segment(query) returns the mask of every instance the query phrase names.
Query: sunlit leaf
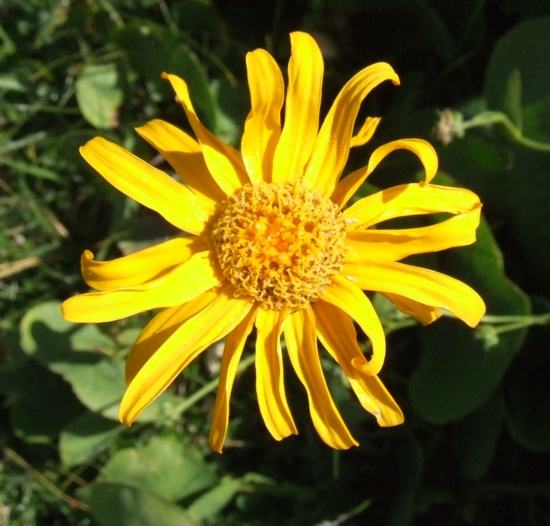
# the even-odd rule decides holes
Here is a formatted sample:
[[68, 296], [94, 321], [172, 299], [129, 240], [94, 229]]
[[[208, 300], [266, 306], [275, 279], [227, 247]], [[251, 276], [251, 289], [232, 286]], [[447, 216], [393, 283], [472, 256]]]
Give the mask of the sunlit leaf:
[[211, 487], [217, 482], [217, 478], [206, 463], [200, 456], [185, 449], [182, 443], [174, 438], [165, 437], [156, 439], [141, 448], [124, 449], [113, 456], [102, 470], [102, 474], [112, 481], [123, 483], [130, 483], [138, 487], [149, 490], [170, 501], [176, 501], [200, 491]]
[[200, 526], [184, 509], [171, 503], [152, 492], [122, 483], [104, 482], [95, 482], [78, 490], [77, 494], [79, 498], [91, 508], [91, 512], [101, 526], [116, 526], [120, 525], [129, 526]]
[[87, 65], [82, 68], [76, 83], [76, 95], [79, 107], [83, 115], [90, 124], [100, 129], [114, 128], [118, 126], [118, 112], [123, 99], [123, 92], [119, 86], [118, 72], [115, 63], [96, 65]]
[[60, 435], [59, 444], [59, 452], [63, 465], [69, 467], [86, 462], [105, 449], [117, 435], [125, 427], [115, 421], [107, 419], [96, 413], [88, 411], [78, 416], [75, 420], [71, 421], [63, 430]]

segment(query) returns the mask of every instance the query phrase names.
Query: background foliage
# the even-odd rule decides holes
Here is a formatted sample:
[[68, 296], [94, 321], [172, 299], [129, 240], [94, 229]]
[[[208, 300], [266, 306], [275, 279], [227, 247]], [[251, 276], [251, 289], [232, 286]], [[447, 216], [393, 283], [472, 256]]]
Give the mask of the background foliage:
[[[169, 3], [162, 0], [0, 0], [0, 396], [3, 402], [0, 412], [0, 525], [345, 525], [512, 524], [535, 525], [550, 523], [550, 389], [549, 316], [550, 218], [548, 173], [550, 132], [550, 5], [545, 0], [385, 0], [183, 0]], [[119, 424], [115, 416], [123, 390], [123, 361], [147, 315], [100, 326], [76, 326], [60, 319], [59, 301], [85, 289], [77, 262], [86, 247], [102, 258], [116, 257], [174, 233], [163, 223], [110, 187], [81, 160], [77, 148], [94, 135], [103, 135], [164, 169], [165, 164], [132, 129], [157, 116], [188, 130], [188, 124], [160, 72], [169, 71], [185, 77], [202, 120], [222, 139], [238, 146], [248, 105], [244, 55], [257, 47], [267, 48], [285, 69], [289, 54], [289, 31], [309, 30], [321, 45], [326, 61], [323, 112], [347, 79], [371, 62], [389, 61], [401, 76], [401, 87], [381, 86], [363, 104], [362, 115], [383, 115], [382, 126], [369, 146], [352, 153], [348, 168], [361, 166], [378, 144], [400, 137], [424, 137], [436, 145], [441, 161], [440, 183], [467, 186], [481, 195], [485, 217], [475, 245], [418, 261], [465, 280], [484, 296], [490, 317], [475, 332], [448, 318], [422, 329], [391, 309], [380, 296], [374, 299], [389, 336], [389, 356], [381, 376], [406, 413], [405, 425], [382, 430], [359, 408], [339, 372], [326, 360], [327, 379], [339, 407], [361, 447], [335, 453], [320, 442], [311, 425], [303, 392], [291, 374], [287, 375], [289, 395], [301, 434], [276, 444], [269, 436], [257, 412], [251, 351], [243, 361], [232, 404], [230, 435], [223, 455], [212, 454], [206, 443], [221, 350], [214, 345], [130, 429]], [[394, 155], [379, 168], [371, 183], [384, 187], [411, 180], [419, 167], [411, 155]], [[458, 110], [470, 129], [464, 134], [458, 114], [446, 128], [435, 111], [448, 107]], [[443, 146], [436, 134], [453, 141]]]

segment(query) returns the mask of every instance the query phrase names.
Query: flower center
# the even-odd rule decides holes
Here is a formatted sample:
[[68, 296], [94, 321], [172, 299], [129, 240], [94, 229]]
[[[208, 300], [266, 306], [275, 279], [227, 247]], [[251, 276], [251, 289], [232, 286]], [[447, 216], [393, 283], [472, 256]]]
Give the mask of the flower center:
[[346, 224], [335, 204], [316, 190], [289, 183], [262, 183], [244, 186], [223, 202], [220, 216], [213, 225], [212, 239], [223, 275], [236, 287], [238, 296], [250, 296], [267, 308], [277, 310], [287, 307], [293, 309], [315, 299], [331, 281], [330, 277], [342, 271]]

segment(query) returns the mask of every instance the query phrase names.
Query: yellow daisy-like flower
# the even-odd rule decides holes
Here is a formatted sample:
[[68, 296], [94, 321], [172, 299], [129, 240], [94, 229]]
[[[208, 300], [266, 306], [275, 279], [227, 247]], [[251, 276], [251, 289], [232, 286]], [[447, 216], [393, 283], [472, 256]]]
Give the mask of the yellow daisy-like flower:
[[[323, 64], [319, 48], [309, 34], [293, 33], [286, 99], [281, 71], [269, 53], [259, 48], [246, 56], [252, 108], [246, 120], [240, 153], [220, 141], [201, 124], [193, 108], [185, 81], [166, 73], [198, 140], [162, 120], [154, 120], [136, 130], [173, 166], [185, 186], [115, 144], [97, 137], [80, 149], [84, 158], [112, 185], [141, 204], [157, 212], [187, 235], [109, 262], [97, 262], [88, 250], [82, 255], [82, 274], [87, 284], [99, 291], [68, 298], [62, 306], [65, 319], [75, 322], [107, 322], [152, 309], [162, 309], [142, 331], [128, 357], [126, 367], [127, 390], [120, 407], [120, 421], [129, 424], [208, 346], [226, 337], [210, 439], [211, 448], [221, 453], [228, 427], [230, 393], [247, 335], [256, 327], [256, 390], [260, 411], [270, 433], [278, 440], [297, 432], [285, 394], [281, 340], [283, 334], [292, 367], [306, 389], [313, 423], [321, 438], [332, 447], [343, 450], [357, 444], [344, 423], [328, 391], [317, 349], [317, 338], [344, 371], [362, 406], [375, 416], [380, 426], [392, 426], [403, 422], [403, 413], [377, 377], [385, 358], [385, 335], [374, 308], [363, 290], [381, 292], [401, 310], [426, 324], [438, 319], [442, 308], [474, 327], [486, 310], [481, 297], [467, 285], [446, 275], [398, 262], [407, 256], [471, 244], [480, 218], [480, 199], [469, 190], [429, 185], [437, 170], [437, 157], [431, 145], [419, 139], [402, 139], [376, 148], [367, 165], [340, 180], [351, 147], [363, 145], [372, 135], [380, 119], [370, 117], [354, 137], [353, 130], [360, 103], [374, 87], [387, 79], [398, 85], [399, 79], [389, 64], [377, 63], [360, 71], [343, 87], [319, 130], [319, 117]], [[393, 187], [344, 206], [365, 179], [388, 154], [397, 149], [412, 150], [424, 165], [427, 181]], [[455, 216], [433, 226], [400, 230], [370, 228], [385, 220], [404, 216], [444, 212]], [[372, 356], [366, 357], [357, 344], [354, 320], [372, 342]], [[280, 122], [285, 101], [284, 127]]]

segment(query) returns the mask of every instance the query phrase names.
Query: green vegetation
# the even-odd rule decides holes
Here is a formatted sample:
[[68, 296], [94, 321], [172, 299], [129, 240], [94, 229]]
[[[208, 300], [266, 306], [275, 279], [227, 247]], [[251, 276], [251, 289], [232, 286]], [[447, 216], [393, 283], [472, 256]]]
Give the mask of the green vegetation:
[[[0, 481], [0, 525], [28, 526], [345, 525], [541, 525], [550, 523], [550, 352], [550, 282], [550, 186], [548, 182], [550, 128], [550, 7], [546, 1], [344, 0], [185, 0], [169, 2], [162, 0], [0, 0]], [[61, 318], [59, 302], [87, 289], [80, 275], [79, 258], [84, 249], [92, 249], [99, 259], [109, 259], [175, 234], [171, 227], [109, 186], [81, 158], [77, 149], [93, 136], [102, 135], [165, 170], [170, 168], [132, 129], [157, 116], [189, 131], [183, 111], [160, 72], [167, 71], [184, 77], [202, 121], [220, 138], [238, 147], [249, 104], [244, 55], [247, 51], [266, 47], [285, 71], [289, 53], [289, 31], [306, 30], [315, 36], [325, 54], [324, 113], [347, 78], [377, 60], [390, 62], [401, 78], [401, 86], [382, 85], [365, 100], [360, 115], [384, 117], [371, 143], [353, 150], [347, 171], [363, 166], [374, 148], [392, 139], [422, 136], [437, 147], [441, 171], [436, 182], [467, 187], [480, 194], [485, 217], [476, 244], [423, 259], [421, 264], [442, 270], [476, 288], [488, 305], [488, 316], [475, 331], [448, 317], [423, 328], [376, 296], [374, 301], [388, 334], [388, 356], [381, 377], [405, 412], [404, 426], [382, 429], [359, 407], [340, 370], [323, 353], [322, 359], [331, 392], [360, 447], [344, 452], [332, 451], [319, 440], [312, 426], [303, 389], [289, 369], [286, 391], [301, 434], [278, 443], [271, 439], [258, 412], [254, 388], [253, 347], [246, 349], [233, 396], [229, 436], [222, 456], [209, 451], [207, 440], [219, 366], [219, 347], [208, 349], [129, 429], [117, 421], [118, 404], [124, 391], [124, 359], [149, 314], [99, 326], [70, 324]], [[420, 166], [412, 155], [391, 155], [368, 182], [381, 187], [411, 181]]]

